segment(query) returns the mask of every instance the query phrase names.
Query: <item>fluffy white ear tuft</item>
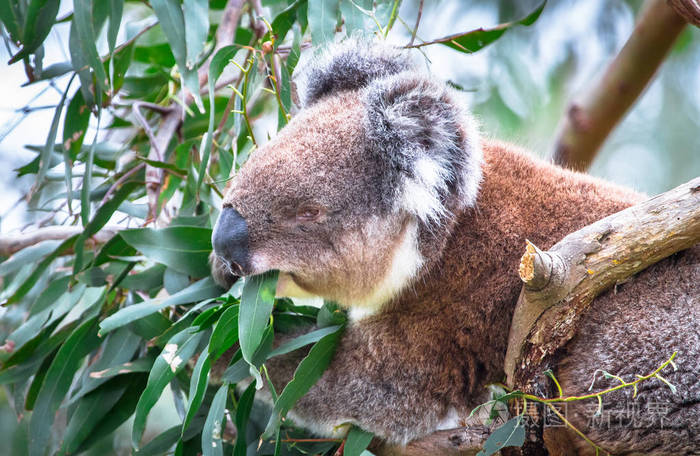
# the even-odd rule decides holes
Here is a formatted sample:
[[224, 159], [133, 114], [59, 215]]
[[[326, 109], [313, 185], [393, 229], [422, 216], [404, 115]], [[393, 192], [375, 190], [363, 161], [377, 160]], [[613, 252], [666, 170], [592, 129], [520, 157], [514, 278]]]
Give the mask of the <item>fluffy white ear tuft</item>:
[[420, 157], [415, 161], [413, 169], [413, 176], [405, 178], [401, 206], [426, 224], [437, 223], [446, 215], [447, 211], [441, 199], [441, 195], [447, 191], [447, 182], [453, 177], [450, 169], [436, 157]]

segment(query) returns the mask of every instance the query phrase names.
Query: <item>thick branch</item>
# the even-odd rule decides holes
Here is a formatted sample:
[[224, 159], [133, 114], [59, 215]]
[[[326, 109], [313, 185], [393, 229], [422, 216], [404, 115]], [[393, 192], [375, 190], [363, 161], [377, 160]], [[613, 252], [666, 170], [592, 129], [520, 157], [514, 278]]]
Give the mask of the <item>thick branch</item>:
[[604, 140], [639, 96], [661, 64], [686, 23], [664, 0], [648, 0], [632, 33], [626, 44], [607, 69], [602, 79], [589, 95], [581, 101], [572, 102], [560, 128], [554, 151], [554, 163], [577, 170], [587, 169]]
[[581, 317], [595, 297], [646, 268], [675, 253], [689, 248], [700, 242], [700, 177], [674, 189], [598, 221], [562, 239], [547, 252], [542, 252], [529, 242], [522, 259], [519, 272], [524, 285], [513, 317], [505, 366], [509, 387], [520, 387], [536, 373], [549, 356], [573, 337]]
[[[34, 245], [47, 240], [64, 240], [83, 232], [83, 227], [79, 226], [51, 226], [38, 229], [29, 233], [23, 233], [11, 235], [0, 235], [0, 256], [8, 257], [27, 247]], [[94, 245], [103, 244], [113, 237], [121, 228], [117, 226], [106, 226], [87, 241]]]

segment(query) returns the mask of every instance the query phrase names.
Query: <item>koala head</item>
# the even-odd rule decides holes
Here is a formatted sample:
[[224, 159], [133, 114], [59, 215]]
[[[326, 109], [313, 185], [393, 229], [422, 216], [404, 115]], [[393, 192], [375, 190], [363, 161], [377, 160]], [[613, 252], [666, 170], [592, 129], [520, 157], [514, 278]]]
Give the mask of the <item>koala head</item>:
[[439, 255], [457, 213], [474, 204], [481, 176], [481, 150], [474, 120], [461, 108], [453, 91], [420, 70], [405, 51], [374, 43], [348, 41], [330, 48], [306, 68], [299, 85], [304, 107], [272, 141], [255, 150], [230, 183], [214, 233], [213, 274], [218, 281], [229, 286], [235, 276], [257, 274], [274, 269], [281, 271], [277, 294], [288, 296], [316, 295], [354, 309], [376, 310], [415, 280], [430, 261]]

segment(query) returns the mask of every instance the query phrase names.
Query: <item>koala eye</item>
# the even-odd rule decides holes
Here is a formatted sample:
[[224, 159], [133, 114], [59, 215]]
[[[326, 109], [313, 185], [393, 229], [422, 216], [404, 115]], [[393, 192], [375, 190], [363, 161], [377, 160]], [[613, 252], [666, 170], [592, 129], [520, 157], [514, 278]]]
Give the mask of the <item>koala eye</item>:
[[301, 206], [297, 209], [296, 216], [296, 220], [300, 222], [310, 222], [318, 220], [321, 215], [321, 210], [318, 206], [305, 204]]

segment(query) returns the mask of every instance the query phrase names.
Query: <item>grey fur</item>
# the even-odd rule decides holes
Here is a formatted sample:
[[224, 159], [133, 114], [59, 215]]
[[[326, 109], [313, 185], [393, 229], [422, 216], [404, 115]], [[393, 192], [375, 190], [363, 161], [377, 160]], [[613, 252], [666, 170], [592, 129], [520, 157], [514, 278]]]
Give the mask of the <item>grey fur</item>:
[[326, 96], [335, 94], [341, 91], [360, 89], [367, 86], [372, 80], [409, 70], [417, 71], [418, 67], [409, 54], [389, 45], [369, 42], [365, 40], [349, 39], [343, 42], [327, 48], [317, 55], [301, 74], [297, 77], [303, 106], [307, 107]]

